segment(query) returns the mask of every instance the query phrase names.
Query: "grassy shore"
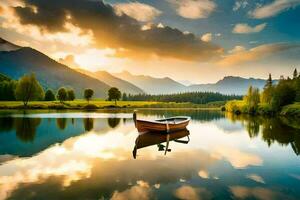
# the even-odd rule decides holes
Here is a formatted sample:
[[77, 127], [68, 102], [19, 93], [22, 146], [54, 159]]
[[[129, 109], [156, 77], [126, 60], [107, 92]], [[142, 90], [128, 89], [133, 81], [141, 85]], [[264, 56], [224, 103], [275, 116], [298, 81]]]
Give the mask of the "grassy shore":
[[[300, 102], [297, 102], [292, 104], [284, 106], [280, 111], [276, 112], [273, 110], [272, 109], [270, 105], [264, 104], [259, 104], [256, 110], [256, 114], [261, 115], [273, 115], [277, 114], [281, 115], [286, 116], [300, 117]], [[243, 100], [235, 100], [233, 101], [228, 101], [225, 106], [225, 110], [236, 114], [249, 114], [249, 111], [247, 106]]]
[[[201, 109], [205, 108], [212, 109], [219, 109], [224, 103], [219, 102], [207, 104], [195, 104], [189, 103], [161, 102], [139, 101], [118, 101], [116, 106], [114, 102], [110, 101], [99, 100], [95, 100], [88, 102], [84, 100], [77, 100], [73, 101], [66, 101], [62, 103], [58, 101], [37, 101], [29, 102], [26, 108], [29, 109], [96, 109], [119, 108], [186, 108]], [[0, 109], [24, 109], [23, 103], [18, 101], [0, 101]]]

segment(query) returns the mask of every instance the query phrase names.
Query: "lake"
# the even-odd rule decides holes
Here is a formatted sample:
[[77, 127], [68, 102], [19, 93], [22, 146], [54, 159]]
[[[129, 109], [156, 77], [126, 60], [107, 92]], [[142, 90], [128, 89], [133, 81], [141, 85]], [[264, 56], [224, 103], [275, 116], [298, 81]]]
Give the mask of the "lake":
[[[0, 116], [0, 199], [142, 199], [258, 199], [262, 200], [281, 199], [300, 199], [300, 122], [295, 120], [284, 118], [272, 118], [237, 116], [216, 111], [176, 110], [139, 110], [138, 118], [152, 119], [177, 115], [187, 115], [193, 117], [186, 131], [179, 131], [173, 135], [149, 134], [139, 136], [134, 126], [131, 113], [88, 112], [70, 111], [62, 113], [43, 111], [29, 111], [25, 113], [14, 111], [1, 111]], [[170, 141], [168, 147], [166, 143], [167, 137]]]

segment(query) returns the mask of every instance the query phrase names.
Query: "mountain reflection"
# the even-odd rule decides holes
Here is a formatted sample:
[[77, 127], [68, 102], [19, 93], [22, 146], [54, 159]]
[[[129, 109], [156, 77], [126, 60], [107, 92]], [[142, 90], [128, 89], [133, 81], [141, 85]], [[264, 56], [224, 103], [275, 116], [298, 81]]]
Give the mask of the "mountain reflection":
[[[158, 151], [164, 151], [166, 155], [166, 153], [171, 151], [169, 144], [169, 142], [173, 141], [179, 143], [186, 144], [190, 141], [189, 136], [190, 132], [186, 129], [170, 133], [160, 132], [162, 133], [156, 132], [152, 132], [141, 134], [136, 138], [135, 145], [133, 151], [133, 156], [136, 160], [137, 152], [137, 150], [143, 148], [154, 145], [157, 145]], [[187, 137], [187, 140], [180, 140], [180, 138], [185, 138], [183, 137]], [[166, 145], [163, 145], [164, 142], [166, 142]]]

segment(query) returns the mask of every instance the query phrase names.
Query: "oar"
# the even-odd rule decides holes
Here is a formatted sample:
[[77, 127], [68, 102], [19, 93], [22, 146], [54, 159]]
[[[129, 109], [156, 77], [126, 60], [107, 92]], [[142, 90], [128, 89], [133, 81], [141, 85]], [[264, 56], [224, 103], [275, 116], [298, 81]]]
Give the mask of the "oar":
[[167, 151], [168, 151], [169, 143], [170, 136], [171, 135], [167, 134], [166, 146], [164, 155], [166, 155]]

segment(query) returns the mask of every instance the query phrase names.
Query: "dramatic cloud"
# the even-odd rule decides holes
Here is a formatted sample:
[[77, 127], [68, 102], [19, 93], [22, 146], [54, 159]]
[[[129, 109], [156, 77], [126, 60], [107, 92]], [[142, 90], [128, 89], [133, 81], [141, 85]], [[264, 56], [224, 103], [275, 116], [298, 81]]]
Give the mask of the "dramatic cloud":
[[[180, 30], [166, 26], [152, 26], [151, 29], [142, 30], [142, 25], [135, 19], [127, 15], [123, 15], [119, 16], [111, 5], [106, 4], [102, 1], [96, 1], [74, 0], [73, 1], [63, 0], [42, 1], [36, 0], [24, 0], [24, 6], [20, 6], [14, 7], [15, 13], [22, 25], [32, 25], [38, 27], [42, 32], [55, 34], [68, 31], [65, 26], [66, 23], [71, 24], [82, 31], [82, 35], [91, 32], [93, 36], [92, 46], [99, 48], [111, 48], [116, 49], [116, 56], [142, 58], [152, 56], [170, 57], [179, 59], [188, 60], [206, 61], [219, 55], [223, 51], [220, 47], [207, 42], [202, 42], [193, 34], [185, 34]], [[200, 1], [210, 5], [211, 1]]]
[[190, 19], [192, 19], [207, 18], [216, 8], [217, 7], [215, 3], [211, 0], [169, 0], [176, 8], [177, 13], [182, 17]]
[[224, 66], [232, 66], [260, 60], [266, 57], [279, 52], [300, 47], [300, 45], [296, 44], [276, 43], [278, 44], [269, 44], [261, 45], [251, 49], [247, 50], [242, 47], [236, 47], [232, 50], [229, 52], [233, 53], [226, 56], [222, 59], [222, 60], [218, 62], [219, 65]]
[[300, 5], [300, 0], [274, 0], [272, 3], [257, 7], [254, 11], [249, 12], [249, 15], [254, 18], [259, 19], [271, 17], [276, 15], [282, 12]]
[[236, 24], [235, 27], [234, 27], [232, 32], [235, 33], [240, 34], [257, 33], [261, 31], [265, 28], [267, 24], [265, 23], [257, 25], [253, 27], [252, 27], [247, 24], [242, 24], [242, 23], [240, 24]]
[[210, 42], [212, 39], [212, 33], [207, 33], [203, 35], [202, 34], [201, 40], [205, 42]]
[[124, 14], [125, 14], [137, 20], [142, 22], [146, 22], [154, 20], [155, 18], [161, 14], [161, 11], [149, 5], [137, 2], [132, 2], [128, 3], [119, 3], [114, 5], [117, 15], [121, 16]]

